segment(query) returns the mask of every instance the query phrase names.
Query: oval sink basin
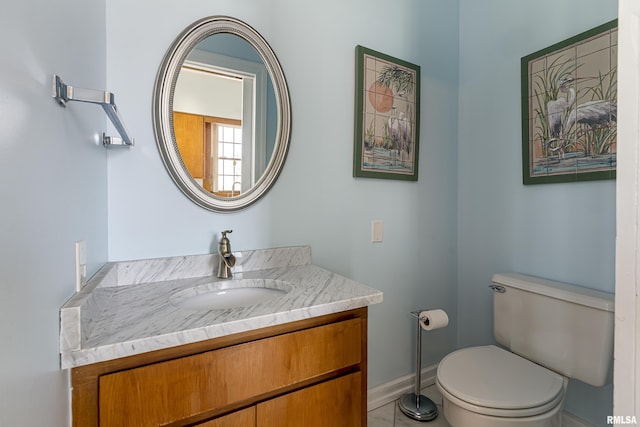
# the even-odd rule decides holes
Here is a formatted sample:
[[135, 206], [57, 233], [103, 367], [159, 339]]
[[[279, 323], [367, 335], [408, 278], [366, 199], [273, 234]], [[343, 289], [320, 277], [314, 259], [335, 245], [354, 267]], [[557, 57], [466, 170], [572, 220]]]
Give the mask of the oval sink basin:
[[198, 310], [224, 309], [249, 306], [264, 303], [287, 294], [292, 288], [288, 282], [269, 279], [237, 279], [233, 280], [215, 282], [187, 289], [173, 294], [170, 299], [171, 303], [177, 307]]

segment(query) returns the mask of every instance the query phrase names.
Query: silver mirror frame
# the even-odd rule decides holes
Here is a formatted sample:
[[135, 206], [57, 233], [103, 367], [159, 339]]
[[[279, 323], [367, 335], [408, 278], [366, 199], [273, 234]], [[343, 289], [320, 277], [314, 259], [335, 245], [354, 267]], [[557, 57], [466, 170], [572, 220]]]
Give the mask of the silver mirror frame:
[[[240, 20], [226, 16], [212, 16], [197, 21], [188, 27], [177, 37], [168, 50], [160, 66], [156, 79], [153, 96], [153, 124], [156, 141], [163, 162], [173, 181], [188, 198], [198, 205], [210, 211], [221, 212], [235, 211], [246, 208], [264, 196], [277, 180], [285, 161], [289, 146], [291, 130], [291, 108], [288, 88], [285, 77], [277, 57], [264, 38], [254, 29]], [[240, 195], [226, 198], [217, 196], [205, 190], [190, 175], [180, 155], [176, 141], [174, 130], [172, 110], [175, 87], [182, 64], [193, 49], [203, 40], [210, 36], [219, 33], [233, 34], [247, 41], [260, 55], [273, 82], [277, 109], [277, 129], [273, 153], [264, 173], [251, 189]]]

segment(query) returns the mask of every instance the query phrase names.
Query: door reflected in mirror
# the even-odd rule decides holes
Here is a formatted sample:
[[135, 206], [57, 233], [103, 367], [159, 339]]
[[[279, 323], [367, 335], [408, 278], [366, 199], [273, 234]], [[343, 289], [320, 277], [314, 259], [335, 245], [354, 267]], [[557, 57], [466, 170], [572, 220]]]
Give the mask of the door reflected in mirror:
[[255, 48], [242, 38], [232, 34], [220, 33], [207, 37], [190, 52], [180, 69], [177, 79], [173, 101], [173, 119], [176, 144], [185, 167], [195, 182], [205, 190], [219, 197], [236, 197], [250, 190], [264, 172], [271, 158], [276, 137], [277, 115], [273, 85], [264, 63]]

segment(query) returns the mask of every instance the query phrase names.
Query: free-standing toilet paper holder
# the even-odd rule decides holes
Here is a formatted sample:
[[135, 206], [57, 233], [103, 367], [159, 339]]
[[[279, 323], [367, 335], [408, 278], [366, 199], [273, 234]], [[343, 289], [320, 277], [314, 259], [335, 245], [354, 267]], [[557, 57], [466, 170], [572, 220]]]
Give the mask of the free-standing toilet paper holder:
[[436, 418], [438, 414], [437, 407], [433, 401], [427, 397], [420, 394], [421, 380], [421, 359], [422, 345], [421, 340], [422, 331], [420, 313], [423, 311], [414, 311], [410, 314], [417, 319], [417, 346], [416, 369], [415, 387], [413, 393], [409, 393], [403, 396], [398, 403], [399, 408], [406, 416], [419, 421], [430, 421]]

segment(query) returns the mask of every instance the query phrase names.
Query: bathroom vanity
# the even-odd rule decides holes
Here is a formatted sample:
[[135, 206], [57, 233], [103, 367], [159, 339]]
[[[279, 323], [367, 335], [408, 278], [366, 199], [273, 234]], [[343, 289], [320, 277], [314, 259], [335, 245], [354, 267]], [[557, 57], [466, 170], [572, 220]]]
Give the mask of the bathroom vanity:
[[[308, 246], [233, 253], [238, 260], [232, 282], [214, 278], [218, 255], [209, 255], [114, 263], [106, 264], [86, 286], [61, 308], [61, 368], [71, 368], [73, 426], [80, 426], [295, 426], [349, 426], [366, 425], [367, 360], [367, 306], [382, 302], [382, 293], [312, 264]], [[282, 284], [282, 294], [256, 304], [210, 309], [183, 304], [185, 294], [192, 298], [225, 288], [227, 282], [232, 286]]]

